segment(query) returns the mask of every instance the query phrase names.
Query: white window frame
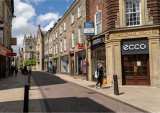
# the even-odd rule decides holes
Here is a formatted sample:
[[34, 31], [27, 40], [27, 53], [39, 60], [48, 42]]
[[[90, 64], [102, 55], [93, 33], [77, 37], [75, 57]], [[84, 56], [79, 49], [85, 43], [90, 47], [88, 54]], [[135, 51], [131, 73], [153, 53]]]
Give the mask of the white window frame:
[[65, 38], [63, 39], [64, 51], [68, 50], [67, 49], [67, 39]]
[[[95, 15], [95, 23], [94, 21], [95, 25], [95, 35], [102, 33], [102, 11], [101, 10], [97, 10], [96, 14]], [[98, 19], [101, 21], [97, 23], [97, 17], [98, 13], [101, 13], [101, 19]], [[98, 27], [96, 26], [100, 25], [100, 28], [99, 33], [97, 29]]]
[[73, 48], [75, 47], [75, 43], [74, 36], [75, 35], [73, 31], [72, 33], [71, 40], [72, 49]]
[[71, 17], [71, 24], [73, 24], [75, 20], [74, 14], [72, 12]]
[[78, 18], [80, 18], [82, 14], [81, 13], [81, 6], [79, 6], [77, 10], [78, 14]]
[[80, 43], [82, 43], [82, 40], [81, 33], [82, 35], [81, 30], [83, 29], [79, 28], [78, 29], [78, 43], [82, 44]]
[[[129, 27], [140, 26], [142, 23], [141, 10], [141, 0], [136, 0], [132, 1], [132, 0], [130, 1], [133, 2], [139, 1], [139, 12], [129, 12], [125, 11], [128, 9], [126, 9], [127, 5], [126, 7], [126, 2], [130, 0], [124, 0], [125, 14], [124, 12], [125, 20], [125, 26]], [[128, 15], [132, 16], [130, 15], [134, 13], [139, 13], [139, 24], [137, 23], [138, 24], [131, 24], [130, 20], [129, 22], [129, 25], [127, 25], [127, 15]], [[134, 21], [132, 22], [134, 23]], [[130, 9], [131, 11], [131, 8]]]
[[63, 24], [64, 31], [66, 31], [66, 23]]

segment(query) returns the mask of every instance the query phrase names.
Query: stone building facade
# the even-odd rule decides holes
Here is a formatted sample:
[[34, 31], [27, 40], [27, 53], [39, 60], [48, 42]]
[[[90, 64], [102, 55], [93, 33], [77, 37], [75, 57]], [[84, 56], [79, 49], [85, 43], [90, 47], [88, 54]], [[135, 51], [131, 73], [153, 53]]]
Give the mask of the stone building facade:
[[[24, 36], [23, 45], [24, 45], [23, 50], [23, 66], [27, 65], [29, 65], [25, 63], [28, 62], [30, 60], [31, 61], [32, 59], [32, 61], [36, 59], [36, 38], [35, 37], [30, 35], [31, 36], [25, 36], [27, 35]], [[31, 68], [35, 70], [35, 66], [34, 66]]]
[[158, 68], [160, 62], [159, 58], [160, 54], [160, 37], [159, 33], [160, 15], [159, 8], [160, 10], [160, 0], [105, 0], [103, 4], [103, 15], [105, 35], [106, 51], [106, 76], [112, 76], [113, 74], [117, 74], [119, 79], [119, 83], [123, 85], [143, 85], [160, 86], [160, 72]]
[[53, 62], [55, 66], [56, 64], [56, 70], [57, 72], [69, 74], [74, 75], [83, 75], [83, 66], [82, 68], [83, 62], [84, 62], [86, 57], [85, 40], [85, 36], [83, 33], [84, 21], [85, 23], [86, 17], [86, 0], [75, 0], [68, 10], [65, 13], [57, 22], [51, 30], [49, 35], [53, 46], [49, 48], [53, 49], [52, 50], [51, 53], [53, 53]]
[[41, 30], [40, 24], [38, 27], [36, 39], [35, 38], [36, 42], [36, 48], [35, 46], [36, 52], [36, 70], [40, 71], [44, 70], [44, 37], [45, 33]]
[[12, 23], [12, 19], [14, 15], [14, 4], [13, 0], [0, 0], [0, 75], [1, 75], [0, 77], [4, 77], [9, 75], [10, 63], [11, 65], [11, 60], [8, 56], [8, 53], [11, 53], [12, 52], [11, 45], [12, 45], [11, 41], [12, 37], [11, 35]]

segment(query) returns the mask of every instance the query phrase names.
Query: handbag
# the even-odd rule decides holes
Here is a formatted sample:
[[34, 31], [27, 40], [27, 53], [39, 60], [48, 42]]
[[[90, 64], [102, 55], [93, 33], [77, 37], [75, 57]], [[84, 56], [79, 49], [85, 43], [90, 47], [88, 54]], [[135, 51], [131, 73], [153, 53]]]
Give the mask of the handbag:
[[94, 77], [97, 79], [98, 77], [98, 72], [96, 70], [95, 73]]

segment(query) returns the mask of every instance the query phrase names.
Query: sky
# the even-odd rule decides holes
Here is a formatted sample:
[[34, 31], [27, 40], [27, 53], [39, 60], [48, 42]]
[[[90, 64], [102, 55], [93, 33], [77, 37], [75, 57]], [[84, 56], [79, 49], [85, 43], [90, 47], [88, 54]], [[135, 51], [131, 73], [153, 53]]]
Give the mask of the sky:
[[37, 27], [39, 25], [41, 25], [42, 29], [42, 30], [46, 31], [50, 29], [59, 18], [62, 17], [65, 12], [73, 2], [75, 0], [14, 0], [14, 5], [15, 13], [14, 11], [15, 18], [13, 19], [12, 28], [12, 36], [17, 38], [17, 46], [15, 47], [13, 47], [15, 51], [19, 50], [17, 49], [23, 46], [23, 38], [25, 34], [28, 36], [32, 34], [32, 35], [36, 35]]

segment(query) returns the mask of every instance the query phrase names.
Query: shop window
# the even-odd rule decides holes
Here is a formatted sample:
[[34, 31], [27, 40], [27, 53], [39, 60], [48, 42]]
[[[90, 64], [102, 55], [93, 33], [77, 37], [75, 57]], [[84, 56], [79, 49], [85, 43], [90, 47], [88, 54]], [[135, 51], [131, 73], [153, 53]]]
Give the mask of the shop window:
[[125, 12], [126, 22], [126, 26], [133, 26], [140, 25], [140, 0], [125, 0]]

